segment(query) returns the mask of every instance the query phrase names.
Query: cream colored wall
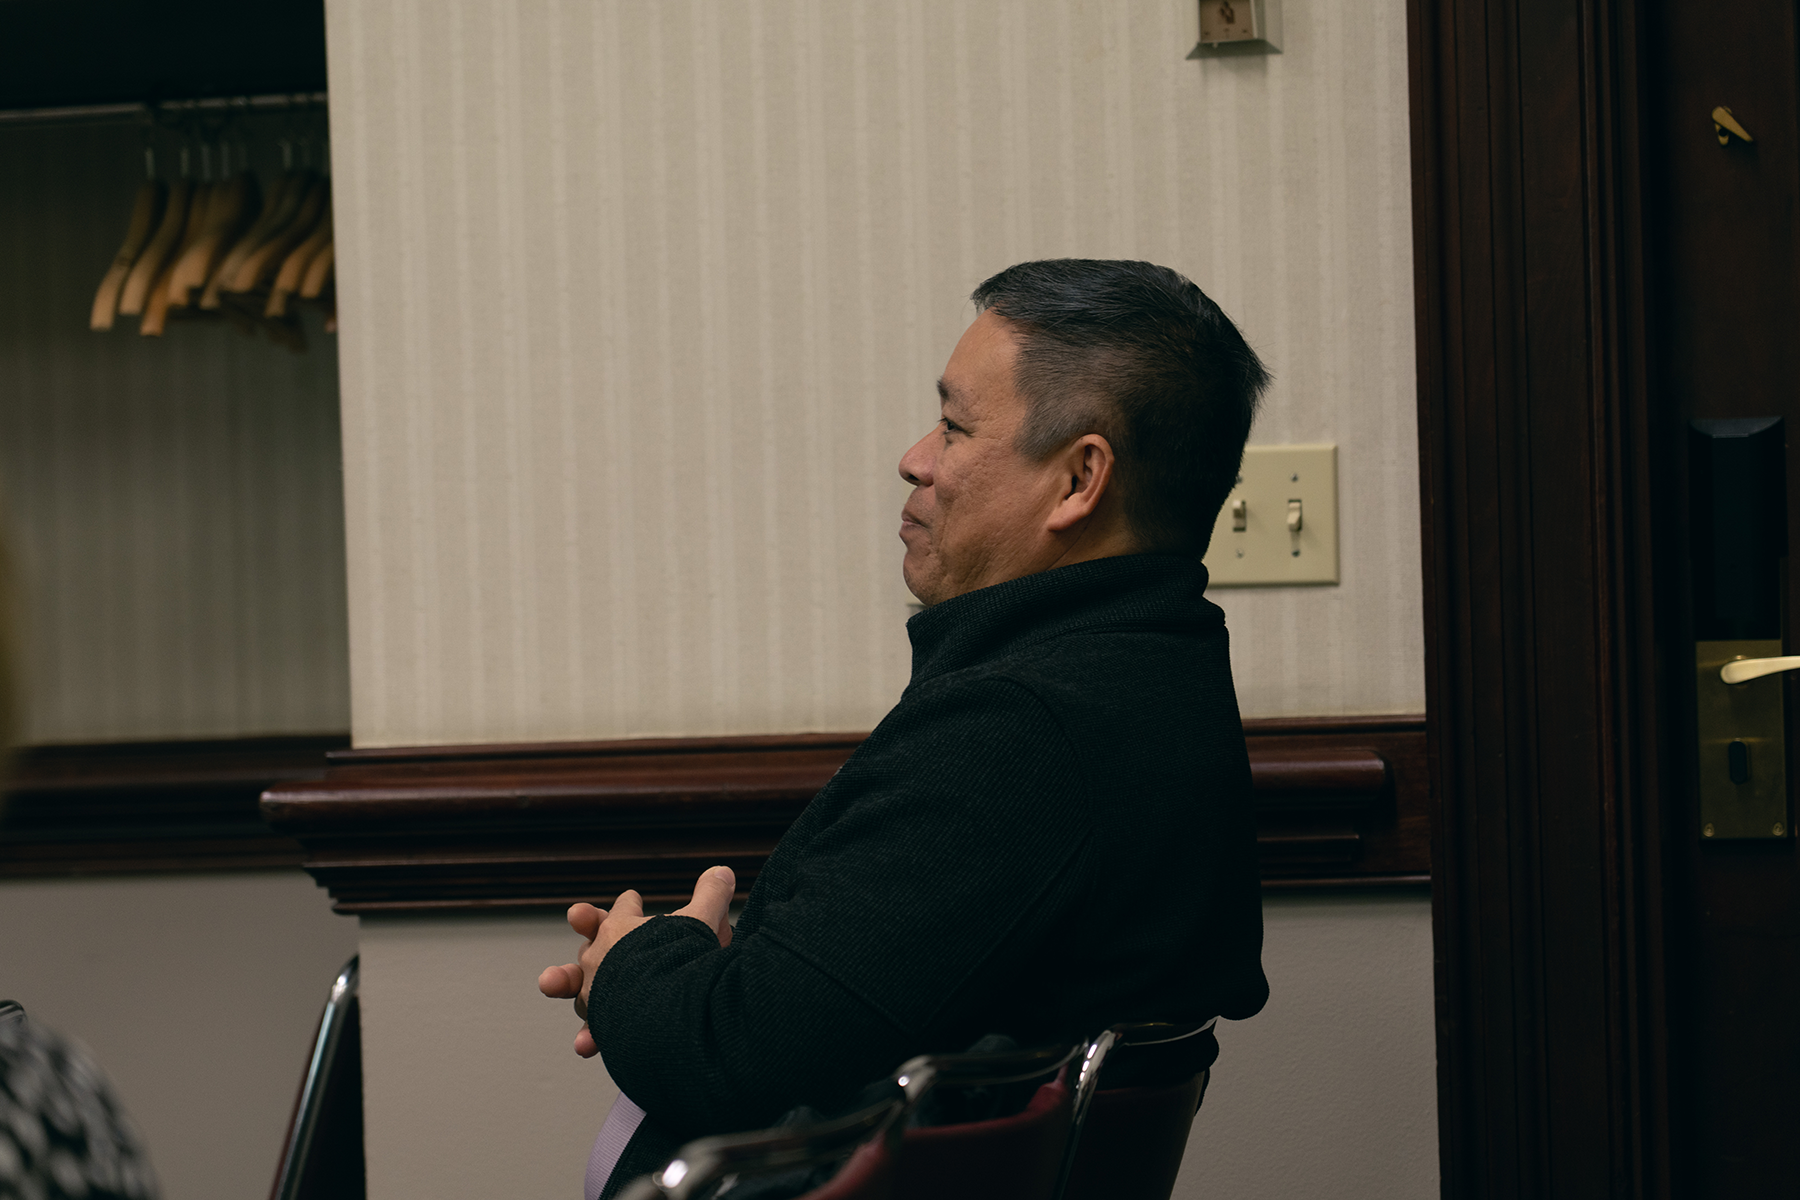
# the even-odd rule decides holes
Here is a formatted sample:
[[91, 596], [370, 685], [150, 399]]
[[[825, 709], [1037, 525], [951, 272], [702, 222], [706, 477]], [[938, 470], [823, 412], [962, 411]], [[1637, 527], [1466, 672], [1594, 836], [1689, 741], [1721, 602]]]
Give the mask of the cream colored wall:
[[1280, 56], [1186, 61], [1197, 31], [1192, 0], [889, 0], [883, 3], [513, 0], [332, 0], [328, 12], [339, 248], [354, 733], [359, 745], [869, 728], [895, 700], [908, 675], [894, 462], [936, 415], [932, 383], [971, 312], [964, 297], [987, 274], [1021, 258], [1067, 255], [1150, 257], [1188, 272], [1238, 320], [1278, 377], [1256, 441], [1335, 441], [1341, 448], [1343, 582], [1339, 587], [1225, 595], [1247, 715], [1420, 711], [1423, 705], [1413, 401], [1404, 5], [1290, 2]]
[[[130, 317], [106, 334], [87, 329], [94, 290], [119, 245], [143, 169], [142, 132], [129, 124], [0, 128], [0, 536], [17, 563], [24, 627], [25, 741], [71, 742], [341, 731], [350, 725], [336, 343], [309, 313], [309, 349], [304, 355], [245, 337], [222, 321], [173, 321], [163, 339], [140, 338]], [[272, 157], [274, 124], [252, 119], [239, 130]]]
[[[1434, 1200], [1438, 1196], [1430, 904], [1423, 896], [1336, 896], [1325, 898], [1274, 897], [1266, 904], [1266, 963], [1272, 999], [1259, 1017], [1221, 1028], [1221, 1059], [1192, 1137], [1174, 1199], [1290, 1200], [1304, 1195], [1346, 1200]], [[558, 917], [363, 918], [361, 939], [368, 1181], [371, 1200], [428, 1195], [448, 1200], [506, 1195], [575, 1196], [592, 1140], [617, 1093], [599, 1060], [583, 1061], [570, 1048], [577, 1025], [566, 1002], [548, 1001], [534, 991], [539, 969], [572, 958], [576, 942]]]
[[242, 1200], [267, 1194], [315, 1029], [332, 979], [356, 949], [356, 922], [330, 912], [328, 896], [299, 871], [227, 875], [0, 882], [0, 997], [20, 1000], [30, 1017], [84, 1042], [109, 1078], [140, 1132], [167, 1200]]

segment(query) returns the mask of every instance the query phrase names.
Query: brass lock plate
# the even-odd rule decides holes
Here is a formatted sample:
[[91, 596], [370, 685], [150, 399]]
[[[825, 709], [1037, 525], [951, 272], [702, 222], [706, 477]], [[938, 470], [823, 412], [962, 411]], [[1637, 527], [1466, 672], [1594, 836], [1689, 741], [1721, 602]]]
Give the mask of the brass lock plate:
[[1740, 684], [1725, 684], [1719, 674], [1724, 664], [1737, 658], [1777, 657], [1783, 653], [1781, 640], [1701, 641], [1696, 643], [1699, 788], [1702, 838], [1706, 840], [1789, 837], [1784, 692], [1783, 675], [1770, 675]]

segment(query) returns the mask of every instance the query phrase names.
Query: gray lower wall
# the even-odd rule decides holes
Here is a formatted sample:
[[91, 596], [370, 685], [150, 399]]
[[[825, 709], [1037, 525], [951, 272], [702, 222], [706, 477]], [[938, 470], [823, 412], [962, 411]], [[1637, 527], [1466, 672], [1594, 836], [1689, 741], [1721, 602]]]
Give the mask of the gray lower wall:
[[[1314, 898], [1273, 897], [1266, 904], [1266, 963], [1274, 994], [1263, 1014], [1221, 1031], [1222, 1058], [1191, 1142], [1176, 1198], [1424, 1200], [1438, 1196], [1430, 904], [1425, 896], [1337, 895]], [[534, 991], [538, 970], [573, 957], [578, 944], [558, 917], [363, 918], [366, 1119], [370, 1200], [577, 1194], [589, 1145], [616, 1093], [600, 1062], [577, 1060], [570, 1048], [577, 1026], [566, 1003], [545, 1000]]]
[[1192, 1134], [1175, 1200], [1437, 1200], [1438, 1192], [1433, 966], [1430, 900], [1426, 895], [1274, 897], [1265, 901], [1265, 968], [1271, 983], [1271, 1001], [1259, 1016], [1220, 1030], [1221, 1056]]
[[[169, 1200], [233, 1200], [265, 1194], [328, 980], [358, 945], [357, 923], [331, 914], [325, 894], [300, 873], [0, 884], [0, 995], [19, 999], [38, 1018], [88, 1043], [141, 1128]], [[1259, 1017], [1222, 1028], [1222, 1057], [1191, 1141], [1176, 1199], [1426, 1200], [1438, 1196], [1429, 900], [1422, 895], [1273, 897], [1265, 905], [1271, 1003]], [[616, 1093], [600, 1062], [578, 1060], [570, 1048], [577, 1024], [566, 1004], [538, 996], [534, 979], [543, 966], [571, 959], [577, 943], [554, 915], [362, 919], [361, 928], [368, 1167], [371, 1200], [577, 1195], [589, 1145]]]
[[0, 883], [0, 996], [19, 1000], [32, 1018], [84, 1042], [112, 1082], [143, 1137], [167, 1200], [252, 1200], [267, 1195], [311, 1041], [332, 977], [356, 948], [356, 923], [331, 913], [328, 897], [302, 872]]
[[571, 1049], [579, 1024], [568, 1001], [551, 1001], [537, 992], [536, 979], [543, 967], [573, 960], [580, 946], [560, 916], [548, 916], [363, 917], [362, 933], [366, 1165], [370, 1200], [488, 1198], [500, 1196], [579, 1197], [589, 1148], [617, 1092], [599, 1059], [581, 1060]]

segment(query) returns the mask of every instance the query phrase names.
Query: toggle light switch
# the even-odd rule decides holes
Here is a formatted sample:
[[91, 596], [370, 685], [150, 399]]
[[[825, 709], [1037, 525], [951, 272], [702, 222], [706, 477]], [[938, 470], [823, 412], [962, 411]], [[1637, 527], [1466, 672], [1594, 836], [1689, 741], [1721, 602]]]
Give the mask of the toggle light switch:
[[1199, 0], [1199, 42], [1188, 56], [1190, 60], [1242, 54], [1278, 54], [1281, 41], [1280, 0]]
[[1219, 515], [1205, 559], [1212, 585], [1223, 587], [1335, 584], [1339, 582], [1337, 531], [1336, 445], [1327, 445], [1251, 446], [1246, 449], [1238, 480]]

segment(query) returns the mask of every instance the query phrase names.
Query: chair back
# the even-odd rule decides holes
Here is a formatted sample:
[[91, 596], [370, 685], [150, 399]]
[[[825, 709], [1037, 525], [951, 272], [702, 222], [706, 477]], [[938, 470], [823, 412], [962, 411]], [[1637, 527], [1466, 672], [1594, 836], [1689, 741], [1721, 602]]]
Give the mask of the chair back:
[[[996, 1200], [1051, 1200], [1071, 1124], [1074, 1090], [1069, 1084], [1067, 1066], [1084, 1046], [1073, 1046], [1001, 1053], [924, 1056], [910, 1060], [891, 1078], [892, 1096], [870, 1107], [831, 1122], [695, 1140], [684, 1146], [660, 1173], [638, 1179], [620, 1193], [617, 1200], [703, 1200], [729, 1178], [737, 1180], [732, 1189], [752, 1180], [844, 1160], [844, 1166], [829, 1180], [795, 1200]], [[986, 1120], [907, 1128], [924, 1102], [941, 1088], [995, 1088], [1045, 1079], [1022, 1112]]]
[[811, 1191], [805, 1193], [797, 1200], [891, 1200], [894, 1194], [896, 1154], [889, 1139], [877, 1138], [858, 1147], [843, 1167], [831, 1180]]
[[1039, 1086], [1022, 1112], [990, 1119], [906, 1129], [901, 1141], [895, 1193], [898, 1200], [988, 1200], [1052, 1200], [1072, 1120], [1074, 1092], [1068, 1081], [1068, 1065], [1082, 1047], [1078, 1046], [987, 1055], [975, 1054], [919, 1058], [907, 1063], [898, 1074], [914, 1108], [930, 1089], [949, 1087], [995, 1087], [1053, 1076]]
[[683, 1146], [660, 1173], [638, 1179], [620, 1193], [618, 1200], [697, 1200], [730, 1176], [742, 1180], [810, 1169], [848, 1159], [830, 1181], [804, 1194], [803, 1200], [886, 1200], [891, 1194], [895, 1157], [894, 1146], [905, 1105], [904, 1095], [897, 1088], [891, 1097], [844, 1117], [807, 1126], [784, 1127], [748, 1133], [699, 1139]]
[[1214, 1020], [1198, 1025], [1148, 1023], [1114, 1026], [1088, 1043], [1077, 1088], [1074, 1125], [1057, 1194], [1058, 1200], [1167, 1200], [1174, 1188], [1193, 1120], [1204, 1095], [1209, 1068], [1147, 1085], [1107, 1089], [1100, 1086], [1103, 1067], [1126, 1051], [1142, 1058], [1160, 1055], [1177, 1062], [1192, 1051], [1193, 1040], [1211, 1032]]
[[352, 957], [340, 971], [330, 990], [301, 1083], [270, 1194], [270, 1200], [357, 1200], [365, 1194], [360, 1028], [358, 1001], [358, 957]]

